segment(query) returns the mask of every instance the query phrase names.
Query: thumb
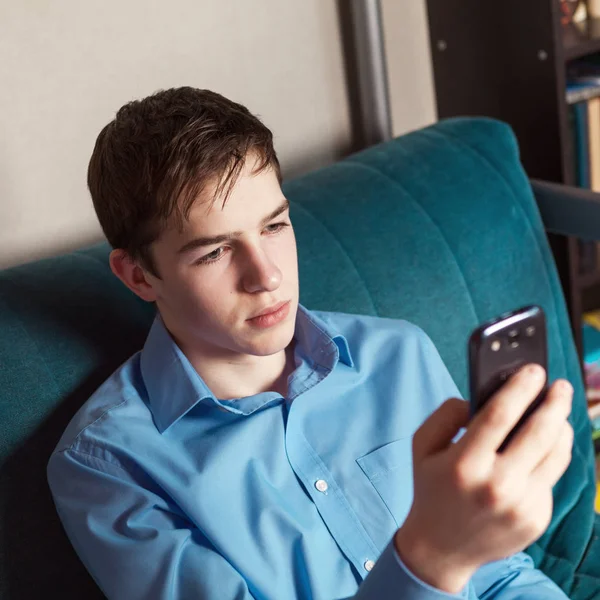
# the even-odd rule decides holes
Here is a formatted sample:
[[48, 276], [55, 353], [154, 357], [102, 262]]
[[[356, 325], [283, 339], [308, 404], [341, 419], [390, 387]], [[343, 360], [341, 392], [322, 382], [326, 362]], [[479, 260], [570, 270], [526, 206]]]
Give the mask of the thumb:
[[413, 460], [417, 462], [429, 456], [439, 452], [447, 448], [460, 429], [468, 424], [470, 417], [469, 402], [455, 398], [451, 398], [445, 402], [429, 416], [416, 432], [413, 439]]

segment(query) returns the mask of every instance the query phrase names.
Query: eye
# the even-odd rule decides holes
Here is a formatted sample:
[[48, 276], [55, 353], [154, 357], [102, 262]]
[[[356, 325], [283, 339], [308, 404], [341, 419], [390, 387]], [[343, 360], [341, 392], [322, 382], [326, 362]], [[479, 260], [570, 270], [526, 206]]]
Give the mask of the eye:
[[218, 261], [225, 254], [226, 248], [224, 247], [220, 247], [199, 259], [194, 263], [195, 265], [212, 263]]
[[281, 231], [287, 227], [289, 227], [289, 223], [282, 222], [269, 225], [265, 228], [266, 232], [272, 234], [277, 233]]

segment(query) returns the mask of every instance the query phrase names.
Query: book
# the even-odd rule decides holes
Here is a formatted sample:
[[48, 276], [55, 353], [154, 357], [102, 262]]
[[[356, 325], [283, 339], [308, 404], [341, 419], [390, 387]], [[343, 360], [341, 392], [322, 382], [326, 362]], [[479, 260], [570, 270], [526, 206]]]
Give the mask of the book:
[[[600, 309], [598, 310], [588, 311], [583, 314], [583, 319], [585, 323], [596, 329], [600, 331]], [[590, 341], [594, 341], [592, 338]]]
[[[575, 155], [574, 174], [578, 187], [590, 188], [589, 130], [588, 115], [588, 102], [579, 102], [572, 105], [569, 112], [572, 137], [573, 156]], [[594, 272], [598, 266], [598, 249], [596, 243], [584, 240], [578, 240], [579, 264], [579, 273], [583, 274]]]
[[581, 102], [574, 104], [571, 108], [572, 119], [574, 134], [574, 146], [576, 161], [576, 168], [577, 186], [585, 188], [590, 188], [590, 180], [589, 139], [588, 109], [587, 102]]
[[[589, 186], [592, 191], [600, 192], [600, 97], [596, 97], [587, 101], [588, 137], [589, 182]], [[597, 244], [594, 242], [583, 242], [589, 250], [588, 262], [592, 265], [591, 271], [595, 271], [597, 267], [595, 257], [591, 258], [593, 251]]]
[[588, 139], [590, 174], [590, 188], [594, 191], [600, 191], [600, 97], [595, 97], [587, 101], [588, 109]]
[[581, 102], [600, 95], [600, 64], [589, 56], [582, 59], [570, 63], [567, 69], [566, 77], [567, 81], [566, 86], [566, 95], [567, 103], [570, 104]]
[[574, 104], [583, 102], [595, 97], [600, 96], [600, 80], [598, 83], [581, 81], [568, 82], [566, 89], [566, 99], [568, 104]]
[[590, 418], [594, 418], [596, 410], [595, 403], [600, 403], [600, 310], [584, 312], [582, 327], [583, 351], [583, 357], [586, 391], [586, 395], [588, 402], [588, 411]]
[[566, 76], [567, 80], [566, 91], [567, 104], [571, 104], [581, 102], [600, 95], [600, 63], [595, 57], [587, 56], [585, 58], [571, 62], [568, 67]]

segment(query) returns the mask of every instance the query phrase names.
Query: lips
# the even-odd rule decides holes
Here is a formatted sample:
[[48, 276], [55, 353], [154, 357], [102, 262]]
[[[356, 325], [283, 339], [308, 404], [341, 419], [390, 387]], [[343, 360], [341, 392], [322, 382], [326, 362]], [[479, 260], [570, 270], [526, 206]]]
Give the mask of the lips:
[[264, 309], [260, 312], [254, 315], [247, 320], [249, 320], [264, 316], [276, 312], [285, 305], [288, 301], [282, 301], [278, 303]]

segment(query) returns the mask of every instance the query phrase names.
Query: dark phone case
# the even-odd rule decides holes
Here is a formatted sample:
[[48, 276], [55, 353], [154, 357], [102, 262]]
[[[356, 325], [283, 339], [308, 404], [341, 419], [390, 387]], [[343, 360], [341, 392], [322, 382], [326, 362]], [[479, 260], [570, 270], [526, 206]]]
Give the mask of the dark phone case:
[[[470, 397], [471, 415], [475, 414], [505, 382], [511, 376], [524, 365], [530, 363], [538, 363], [547, 371], [547, 349], [545, 315], [540, 306], [527, 306], [487, 322], [476, 329], [470, 337], [468, 346], [470, 373]], [[506, 438], [499, 450], [503, 451], [518, 429], [543, 400], [547, 388], [546, 384], [542, 391], [526, 411], [519, 422]], [[507, 341], [513, 339], [508, 336], [509, 332], [519, 330], [518, 347], [512, 349]], [[501, 347], [497, 352], [491, 349], [492, 340], [500, 340]], [[532, 326], [536, 329], [532, 336], [525, 335], [527, 328]]]

